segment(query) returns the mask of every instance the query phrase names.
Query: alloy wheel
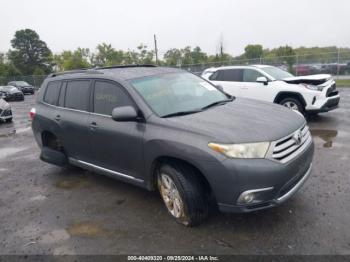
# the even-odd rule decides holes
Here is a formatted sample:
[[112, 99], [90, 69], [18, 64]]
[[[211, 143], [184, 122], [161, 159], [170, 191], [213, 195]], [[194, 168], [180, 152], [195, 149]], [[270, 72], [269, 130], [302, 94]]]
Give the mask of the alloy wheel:
[[185, 215], [184, 214], [184, 207], [182, 199], [178, 190], [173, 180], [169, 175], [162, 173], [161, 173], [159, 178], [158, 181], [159, 190], [163, 199], [164, 202], [169, 212], [176, 218], [180, 218]]
[[290, 109], [299, 111], [298, 105], [292, 101], [287, 101], [282, 105]]

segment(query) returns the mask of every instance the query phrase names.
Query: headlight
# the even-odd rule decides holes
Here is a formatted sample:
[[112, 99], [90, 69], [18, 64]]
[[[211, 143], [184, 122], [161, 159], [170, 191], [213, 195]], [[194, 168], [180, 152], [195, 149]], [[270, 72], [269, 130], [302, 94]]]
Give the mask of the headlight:
[[323, 87], [309, 84], [299, 84], [302, 86], [308, 89], [316, 91], [322, 91], [323, 89]]
[[208, 145], [210, 148], [231, 158], [264, 158], [268, 150], [270, 143], [268, 142], [262, 142], [258, 143], [254, 143], [234, 144], [225, 144], [209, 143]]

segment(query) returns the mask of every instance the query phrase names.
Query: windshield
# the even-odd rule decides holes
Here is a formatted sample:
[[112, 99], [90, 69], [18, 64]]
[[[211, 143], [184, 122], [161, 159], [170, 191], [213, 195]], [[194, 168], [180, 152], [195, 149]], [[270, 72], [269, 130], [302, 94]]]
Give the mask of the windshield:
[[290, 77], [294, 77], [293, 75], [288, 72], [276, 67], [268, 66], [270, 67], [265, 67], [260, 69], [262, 70], [273, 77], [273, 78], [277, 80], [281, 80]]
[[25, 86], [29, 86], [29, 84], [27, 82], [23, 81], [18, 81], [13, 83], [17, 85], [17, 86], [21, 86], [21, 87]]
[[129, 81], [156, 114], [161, 117], [182, 112], [199, 111], [207, 106], [217, 102], [226, 100], [230, 97], [228, 97], [217, 89], [211, 84], [192, 74], [184, 72], [185, 73], [171, 73], [137, 79]]

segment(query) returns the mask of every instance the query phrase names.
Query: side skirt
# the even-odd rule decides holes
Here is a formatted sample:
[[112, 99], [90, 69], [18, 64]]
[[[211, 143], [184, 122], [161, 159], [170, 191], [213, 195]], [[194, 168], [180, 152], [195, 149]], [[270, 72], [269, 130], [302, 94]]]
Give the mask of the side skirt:
[[69, 157], [69, 163], [88, 170], [104, 175], [108, 176], [112, 178], [127, 182], [144, 188], [146, 187], [144, 180], [128, 175], [108, 169], [99, 166], [80, 160], [73, 158]]

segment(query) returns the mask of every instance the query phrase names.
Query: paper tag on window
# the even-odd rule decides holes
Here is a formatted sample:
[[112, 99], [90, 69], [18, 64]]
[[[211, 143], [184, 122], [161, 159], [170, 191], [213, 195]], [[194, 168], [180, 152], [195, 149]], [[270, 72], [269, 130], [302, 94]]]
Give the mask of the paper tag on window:
[[200, 85], [207, 89], [207, 90], [212, 91], [216, 90], [216, 88], [210, 84], [206, 82], [200, 82]]

